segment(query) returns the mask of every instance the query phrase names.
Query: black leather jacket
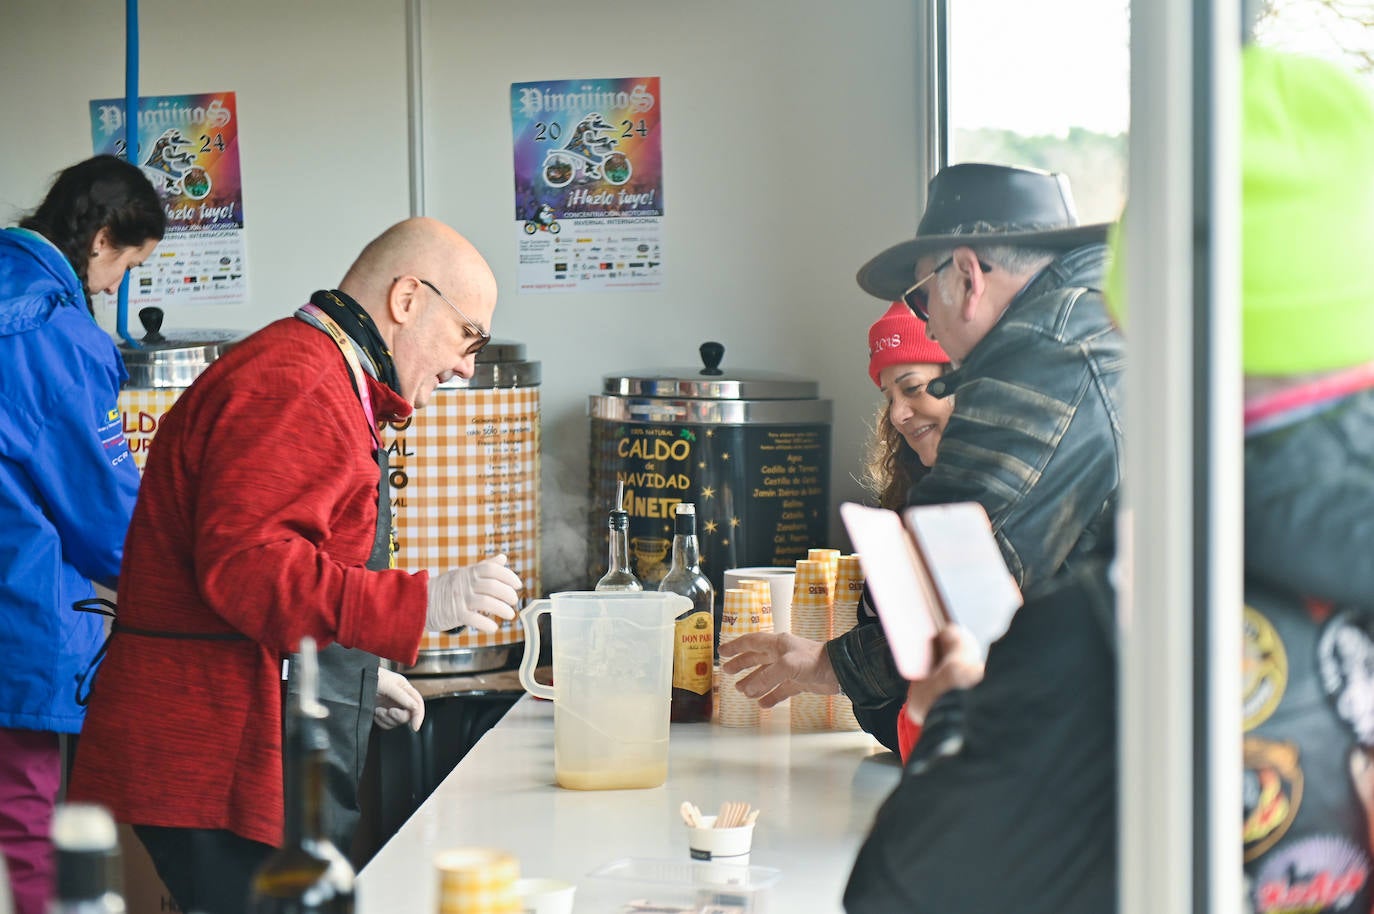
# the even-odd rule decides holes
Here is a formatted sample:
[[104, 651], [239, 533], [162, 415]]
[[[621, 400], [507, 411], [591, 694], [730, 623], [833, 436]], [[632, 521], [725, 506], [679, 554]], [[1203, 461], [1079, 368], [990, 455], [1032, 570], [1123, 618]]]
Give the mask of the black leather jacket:
[[1374, 390], [1364, 390], [1270, 431], [1247, 436], [1245, 452], [1245, 637], [1244, 726], [1245, 730], [1244, 857], [1254, 911], [1280, 910], [1296, 896], [1313, 910], [1369, 910], [1372, 897], [1370, 830], [1374, 804], [1374, 563], [1368, 558], [1374, 530]]
[[[846, 914], [1112, 914], [1117, 892], [1117, 725], [1114, 598], [1104, 569], [1088, 562], [1059, 576], [1017, 612], [1007, 632], [989, 651], [984, 680], [962, 694], [962, 745], [956, 754], [922, 770], [912, 764], [876, 815], [871, 832], [861, 847], [844, 895]], [[928, 728], [917, 748], [928, 742]]]
[[[1107, 257], [1106, 245], [1094, 244], [1071, 250], [1044, 268], [1012, 300], [1002, 318], [974, 348], [962, 365], [927, 386], [934, 396], [956, 396], [954, 410], [941, 439], [936, 466], [911, 490], [910, 505], [978, 501], [985, 507], [1010, 570], [1029, 600], [1066, 566], [1095, 557], [1110, 558], [1114, 551], [1114, 515], [1123, 462], [1119, 402], [1123, 384], [1124, 342], [1105, 311], [1100, 290]], [[861, 625], [827, 645], [832, 665], [862, 724], [885, 744], [907, 685], [897, 672], [880, 625]]]
[[1374, 563], [1368, 559], [1374, 539], [1374, 389], [1351, 395], [1295, 423], [1260, 434], [1247, 435], [1245, 450], [1245, 562], [1247, 583], [1266, 584], [1331, 601], [1374, 605]]

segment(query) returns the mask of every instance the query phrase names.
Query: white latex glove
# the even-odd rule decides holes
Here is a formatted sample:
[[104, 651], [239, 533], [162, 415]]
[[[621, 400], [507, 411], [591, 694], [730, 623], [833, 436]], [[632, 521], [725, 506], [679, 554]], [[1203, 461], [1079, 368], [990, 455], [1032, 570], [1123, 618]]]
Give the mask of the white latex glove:
[[418, 732], [424, 720], [425, 710], [423, 698], [404, 676], [383, 667], [378, 669], [378, 685], [376, 703], [373, 714], [375, 724], [382, 729], [387, 730], [408, 722], [411, 729]]
[[523, 585], [518, 576], [508, 567], [506, 555], [498, 555], [483, 560], [471, 566], [455, 569], [430, 578], [426, 630], [445, 631], [465, 625], [485, 634], [497, 631], [499, 620], [514, 619], [519, 591]]

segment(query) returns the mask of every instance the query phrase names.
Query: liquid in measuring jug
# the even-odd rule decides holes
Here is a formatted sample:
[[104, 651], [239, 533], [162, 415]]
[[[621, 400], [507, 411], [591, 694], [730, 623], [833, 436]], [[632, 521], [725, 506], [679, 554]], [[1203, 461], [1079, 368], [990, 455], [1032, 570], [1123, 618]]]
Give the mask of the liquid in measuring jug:
[[[519, 680], [531, 694], [554, 700], [554, 777], [563, 788], [586, 790], [646, 788], [661, 785], [667, 777], [673, 630], [676, 617], [692, 607], [691, 601], [678, 594], [650, 592], [624, 593], [562, 592], [520, 611], [527, 637]], [[553, 642], [553, 687], [534, 681], [534, 664], [539, 652], [538, 615], [550, 613]]]
[[605, 696], [603, 713], [594, 723], [555, 703], [555, 777], [561, 787], [581, 790], [647, 788], [664, 784], [667, 774], [668, 717], [664, 700], [656, 695]]

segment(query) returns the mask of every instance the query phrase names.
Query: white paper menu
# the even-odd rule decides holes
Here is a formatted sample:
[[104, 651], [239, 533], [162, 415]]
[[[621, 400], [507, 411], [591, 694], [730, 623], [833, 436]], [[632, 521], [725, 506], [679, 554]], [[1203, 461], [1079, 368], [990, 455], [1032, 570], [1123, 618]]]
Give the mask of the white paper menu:
[[932, 667], [932, 639], [948, 619], [970, 630], [984, 655], [992, 642], [1002, 636], [1023, 599], [1003, 560], [984, 509], [976, 502], [908, 508], [902, 516], [888, 510], [844, 502], [839, 511], [863, 567], [865, 579], [899, 672], [907, 679], [923, 679]]

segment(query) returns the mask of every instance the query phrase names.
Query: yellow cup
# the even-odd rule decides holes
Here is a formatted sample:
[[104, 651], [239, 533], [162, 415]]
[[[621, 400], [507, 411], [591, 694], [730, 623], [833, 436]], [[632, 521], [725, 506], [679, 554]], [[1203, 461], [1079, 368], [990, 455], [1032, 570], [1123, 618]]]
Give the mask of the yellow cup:
[[438, 914], [521, 914], [520, 900], [515, 890], [520, 870], [516, 859], [506, 851], [477, 847], [462, 847], [439, 852], [434, 859], [439, 875], [439, 893]]

